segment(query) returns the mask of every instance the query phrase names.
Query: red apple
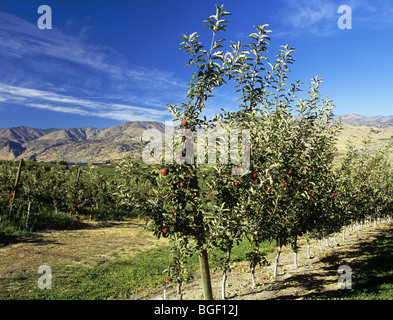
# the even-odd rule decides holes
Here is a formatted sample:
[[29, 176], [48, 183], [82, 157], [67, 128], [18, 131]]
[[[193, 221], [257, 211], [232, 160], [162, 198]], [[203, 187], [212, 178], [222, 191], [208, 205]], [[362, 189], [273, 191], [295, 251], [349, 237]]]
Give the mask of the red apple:
[[257, 178], [257, 173], [255, 173], [251, 176], [255, 179]]
[[182, 126], [185, 127], [189, 124], [188, 123], [187, 120], [182, 120], [181, 123]]
[[183, 188], [185, 185], [184, 181], [183, 183], [182, 181], [180, 184], [180, 188], [181, 186]]
[[161, 174], [164, 176], [166, 176], [168, 173], [168, 169], [166, 168], [162, 168], [161, 170]]
[[168, 227], [164, 227], [162, 230], [164, 234], [168, 233], [169, 232], [169, 228]]

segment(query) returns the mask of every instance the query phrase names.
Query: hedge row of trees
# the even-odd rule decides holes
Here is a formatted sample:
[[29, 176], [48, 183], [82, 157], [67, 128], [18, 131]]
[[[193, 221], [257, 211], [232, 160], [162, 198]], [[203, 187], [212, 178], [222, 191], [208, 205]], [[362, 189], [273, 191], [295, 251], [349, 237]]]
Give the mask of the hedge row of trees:
[[[170, 237], [173, 249], [172, 261], [167, 271], [168, 280], [176, 282], [180, 299], [182, 283], [187, 279], [186, 262], [193, 253], [199, 255], [204, 297], [212, 300], [208, 258], [209, 248], [218, 248], [226, 253], [223, 268], [223, 298], [225, 298], [225, 283], [232, 249], [237, 242], [246, 237], [250, 243], [249, 257], [253, 284], [255, 267], [264, 260], [259, 247], [264, 240], [273, 241], [277, 249], [274, 271], [276, 277], [278, 261], [282, 246], [291, 246], [295, 254], [295, 267], [299, 236], [308, 239], [319, 239], [339, 231], [352, 222], [390, 213], [392, 208], [392, 187], [388, 182], [393, 170], [387, 154], [390, 144], [373, 155], [369, 154], [367, 142], [360, 151], [350, 144], [342, 162], [338, 167], [333, 165], [337, 155], [335, 144], [342, 123], [331, 121], [334, 105], [331, 100], [322, 97], [319, 90], [321, 79], [311, 79], [307, 96], [297, 100], [302, 84], [299, 80], [294, 83], [288, 83], [289, 66], [294, 62], [292, 56], [294, 49], [284, 45], [278, 52], [274, 63], [269, 62], [267, 55], [270, 38], [267, 26], [255, 26], [255, 32], [249, 35], [249, 43], [232, 42], [224, 54], [225, 39], [218, 37], [227, 27], [229, 13], [216, 5], [216, 13], [204, 21], [212, 33], [212, 40], [207, 48], [202, 44], [197, 33], [182, 36], [181, 49], [191, 56], [188, 65], [196, 68], [189, 83], [186, 102], [167, 106], [183, 135], [176, 143], [176, 147], [184, 147], [183, 156], [192, 133], [204, 128], [217, 128], [249, 130], [251, 146], [244, 149], [240, 140], [239, 147], [242, 154], [250, 154], [250, 168], [237, 167], [238, 174], [233, 174], [234, 164], [201, 165], [195, 160], [200, 150], [194, 153], [195, 161], [180, 161], [181, 155], [175, 163], [166, 165], [163, 158], [161, 170], [147, 168], [142, 175], [136, 175], [137, 166], [125, 158], [118, 168], [122, 180], [117, 193], [125, 205], [138, 206], [156, 236]], [[239, 97], [239, 109], [234, 112], [223, 111], [210, 120], [202, 116], [207, 101], [217, 88], [233, 82]], [[217, 161], [221, 150], [227, 150], [219, 136], [217, 142]]]
[[[78, 218], [82, 216], [96, 216], [99, 212], [103, 214], [121, 211], [121, 207], [116, 199], [116, 186], [112, 180], [104, 177], [95, 169], [91, 166], [77, 167], [68, 167], [67, 165], [43, 164], [35, 162], [26, 162], [22, 160], [19, 164], [9, 161], [1, 161], [0, 166], [0, 229], [23, 229], [28, 230], [40, 228], [45, 228], [45, 224], [51, 225], [50, 221], [45, 222], [42, 216], [52, 216], [54, 220], [65, 213], [68, 217]], [[41, 221], [38, 226], [37, 219]], [[68, 227], [66, 222], [63, 226]]]

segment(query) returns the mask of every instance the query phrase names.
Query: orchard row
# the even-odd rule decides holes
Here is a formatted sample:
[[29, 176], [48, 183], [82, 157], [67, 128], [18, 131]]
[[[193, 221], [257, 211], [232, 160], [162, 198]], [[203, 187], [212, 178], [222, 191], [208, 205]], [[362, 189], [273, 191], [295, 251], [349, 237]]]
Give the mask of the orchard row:
[[[387, 145], [374, 154], [369, 154], [367, 142], [359, 151], [350, 144], [342, 162], [337, 164], [336, 140], [341, 128], [341, 123], [332, 121], [334, 105], [330, 99], [322, 97], [319, 90], [322, 80], [317, 78], [310, 80], [308, 94], [298, 100], [302, 84], [299, 79], [289, 84], [290, 65], [295, 61], [292, 57], [294, 49], [287, 45], [280, 47], [273, 63], [269, 62], [270, 31], [266, 25], [255, 26], [255, 32], [249, 35], [246, 43], [240, 41], [228, 43], [218, 35], [226, 30], [230, 13], [216, 5], [216, 12], [203, 22], [213, 35], [206, 48], [197, 33], [181, 36], [180, 48], [189, 55], [188, 67], [195, 68], [188, 86], [185, 103], [167, 106], [177, 124], [177, 129], [193, 133], [210, 128], [249, 130], [251, 146], [242, 152], [250, 152], [250, 173], [243, 175], [231, 175], [232, 164], [220, 164], [218, 157], [215, 165], [208, 167], [196, 161], [166, 165], [159, 170], [146, 170], [140, 176], [135, 173], [137, 167], [125, 159], [119, 168], [124, 183], [119, 185], [118, 194], [125, 204], [138, 206], [156, 236], [169, 237], [173, 248], [172, 259], [166, 271], [168, 278], [176, 283], [180, 299], [182, 283], [188, 279], [187, 261], [191, 255], [198, 254], [204, 299], [213, 299], [209, 272], [208, 253], [211, 248], [219, 248], [227, 255], [223, 265], [223, 289], [233, 246], [245, 237], [250, 241], [249, 261], [254, 284], [255, 268], [264, 261], [259, 246], [264, 240], [273, 241], [277, 249], [274, 274], [277, 275], [277, 264], [282, 246], [290, 246], [297, 253], [299, 237], [320, 238], [338, 231], [354, 221], [391, 214], [393, 204], [392, 167], [388, 157], [391, 144]], [[237, 111], [222, 111], [209, 120], [203, 115], [207, 102], [213, 95], [214, 90], [230, 84], [234, 87], [239, 103]], [[217, 138], [217, 157], [222, 149], [225, 153], [225, 142]], [[181, 137], [176, 146], [185, 146], [185, 137]], [[195, 154], [207, 154], [202, 150], [197, 150]]]
[[35, 229], [35, 217], [45, 214], [56, 218], [56, 214], [66, 214], [73, 217], [87, 216], [91, 217], [100, 213], [122, 211], [116, 199], [116, 188], [113, 179], [104, 178], [100, 173], [91, 166], [77, 167], [69, 167], [65, 165], [44, 164], [35, 162], [20, 162], [20, 172], [18, 172], [18, 163], [9, 161], [1, 161], [0, 166], [0, 209], [1, 225], [3, 229], [10, 227], [21, 229]]
[[264, 262], [264, 255], [259, 249], [266, 240], [275, 243], [277, 253], [273, 276], [277, 277], [277, 266], [282, 246], [290, 246], [295, 253], [299, 250], [297, 243], [300, 237], [305, 237], [308, 243], [313, 239], [321, 239], [331, 236], [352, 224], [381, 218], [392, 213], [393, 205], [393, 187], [390, 182], [393, 172], [388, 151], [392, 145], [383, 146], [374, 154], [369, 153], [370, 143], [366, 141], [360, 150], [349, 143], [346, 154], [338, 162], [335, 145], [335, 139], [341, 124], [327, 121], [331, 110], [322, 108], [312, 116], [305, 116], [299, 121], [275, 111], [256, 122], [247, 120], [252, 133], [251, 171], [243, 176], [231, 175], [231, 165], [218, 165], [207, 167], [193, 167], [189, 165], [164, 165], [160, 168], [142, 170], [130, 159], [124, 159], [119, 166], [118, 195], [123, 205], [136, 206], [146, 219], [151, 231], [158, 237], [169, 237], [173, 247], [172, 261], [165, 273], [168, 281], [177, 284], [180, 298], [182, 285], [190, 276], [186, 268], [187, 262], [191, 255], [218, 248], [224, 252], [226, 258], [222, 263], [223, 279], [223, 298], [225, 298], [225, 282], [231, 259], [231, 251], [236, 244], [247, 239], [249, 243], [249, 259], [253, 286], [255, 286], [255, 268]]

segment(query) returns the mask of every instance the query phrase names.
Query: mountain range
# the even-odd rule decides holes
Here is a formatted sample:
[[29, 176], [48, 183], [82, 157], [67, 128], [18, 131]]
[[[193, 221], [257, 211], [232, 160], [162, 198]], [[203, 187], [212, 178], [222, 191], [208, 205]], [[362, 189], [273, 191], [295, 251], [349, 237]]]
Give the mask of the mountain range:
[[113, 161], [127, 155], [136, 155], [137, 151], [133, 144], [133, 139], [140, 137], [145, 130], [150, 129], [156, 129], [162, 132], [165, 130], [165, 124], [158, 122], [128, 122], [123, 124], [104, 129], [99, 129], [91, 127], [63, 129], [37, 129], [24, 126], [0, 129], [0, 159], [7, 160], [17, 160], [22, 158], [26, 160], [37, 158], [37, 160], [46, 162], [63, 160], [63, 161], [79, 163]]
[[[156, 129], [162, 132], [166, 131], [164, 123], [158, 122], [128, 122], [123, 124], [114, 126], [106, 129], [99, 129], [92, 127], [61, 129], [52, 128], [48, 129], [38, 129], [24, 126], [0, 129], [0, 159], [7, 160], [17, 160], [22, 158], [26, 160], [35, 158], [40, 161], [48, 162], [61, 160], [65, 161], [78, 163], [97, 162], [114, 161], [121, 158], [126, 155], [137, 155], [138, 151], [133, 145], [133, 139], [140, 137], [145, 130], [150, 129]], [[349, 114], [341, 116], [343, 124], [358, 126], [384, 127], [393, 126], [393, 116], [364, 116], [356, 114]]]
[[340, 116], [334, 116], [334, 118], [336, 118], [340, 117], [342, 120], [343, 124], [355, 125], [372, 126], [376, 127], [393, 126], [393, 116], [365, 116], [357, 114], [351, 113], [348, 114]]

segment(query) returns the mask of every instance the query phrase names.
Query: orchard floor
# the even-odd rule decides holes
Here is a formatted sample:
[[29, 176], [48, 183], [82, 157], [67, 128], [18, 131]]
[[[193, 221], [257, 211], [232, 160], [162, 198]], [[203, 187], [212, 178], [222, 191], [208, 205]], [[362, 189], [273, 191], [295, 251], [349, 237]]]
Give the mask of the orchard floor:
[[33, 272], [37, 273], [38, 267], [45, 264], [50, 266], [59, 265], [70, 265], [79, 264], [88, 265], [103, 259], [111, 259], [114, 252], [118, 255], [132, 255], [164, 243], [163, 239], [159, 240], [146, 232], [143, 227], [144, 221], [137, 219], [123, 221], [114, 221], [106, 223], [90, 221], [86, 223], [86, 228], [71, 230], [51, 230], [40, 232], [35, 232], [32, 236], [26, 237], [6, 237], [0, 240], [0, 278], [20, 276]]
[[[277, 282], [272, 279], [274, 257], [275, 253], [269, 253], [266, 257], [272, 264], [257, 269], [256, 274], [257, 287], [251, 288], [251, 274], [247, 272], [248, 268], [248, 262], [237, 262], [228, 275], [226, 294], [228, 300], [298, 299], [315, 298], [320, 294], [327, 295], [337, 293], [339, 275], [337, 271], [340, 266], [345, 265], [351, 267], [353, 279], [362, 271], [362, 263], [369, 254], [370, 246], [365, 246], [384, 234], [393, 233], [393, 224], [381, 224], [377, 226], [364, 227], [360, 230], [351, 232], [343, 242], [341, 234], [337, 234], [335, 244], [330, 237], [328, 248], [324, 239], [322, 243], [322, 253], [315, 241], [311, 244], [311, 259], [306, 259], [306, 248], [304, 239], [299, 240], [300, 248], [298, 255], [298, 268], [294, 269], [293, 252], [289, 249], [284, 247], [280, 257]], [[112, 259], [115, 252], [117, 257], [122, 255], [131, 256], [136, 253], [167, 243], [166, 239], [158, 240], [142, 228], [143, 221], [136, 219], [105, 224], [91, 222], [85, 229], [39, 232], [30, 237], [14, 238], [2, 238], [0, 242], [0, 278], [16, 277], [37, 271], [40, 265], [70, 265], [81, 264], [85, 266], [91, 265], [95, 262], [104, 259]], [[193, 280], [183, 286], [183, 299], [202, 299], [199, 273], [195, 271]], [[144, 290], [130, 297], [130, 299], [162, 299], [163, 287]], [[221, 299], [221, 273], [211, 272], [214, 298]], [[175, 287], [169, 287], [167, 293], [167, 299], [177, 299]]]
[[[353, 280], [362, 272], [362, 262], [366, 260], [370, 253], [368, 245], [384, 234], [391, 234], [393, 230], [393, 224], [380, 224], [376, 226], [363, 227], [359, 230], [351, 231], [343, 242], [341, 233], [336, 235], [336, 242], [333, 242], [333, 237], [329, 238], [328, 246], [325, 239], [321, 242], [322, 252], [317, 240], [310, 244], [311, 259], [306, 257], [306, 244], [304, 238], [299, 241], [300, 249], [298, 253], [298, 268], [294, 268], [294, 253], [288, 248], [283, 248], [279, 261], [278, 278], [276, 282], [272, 278], [275, 253], [269, 253], [266, 257], [270, 264], [258, 269], [256, 273], [257, 286], [253, 288], [247, 262], [237, 263], [228, 275], [226, 290], [226, 299], [231, 300], [259, 300], [282, 299], [316, 299], [320, 296], [324, 298], [335, 295], [339, 290], [338, 280], [342, 274], [338, 274], [338, 267], [345, 265], [351, 268]], [[199, 275], [196, 271], [193, 281], [184, 285], [183, 292], [183, 299], [203, 299]], [[211, 274], [212, 280], [213, 294], [215, 299], [221, 299], [221, 285], [222, 275], [218, 273]], [[150, 292], [136, 298], [151, 299], [162, 299], [162, 288], [161, 291]], [[177, 299], [175, 288], [169, 288], [167, 292], [167, 300]]]

